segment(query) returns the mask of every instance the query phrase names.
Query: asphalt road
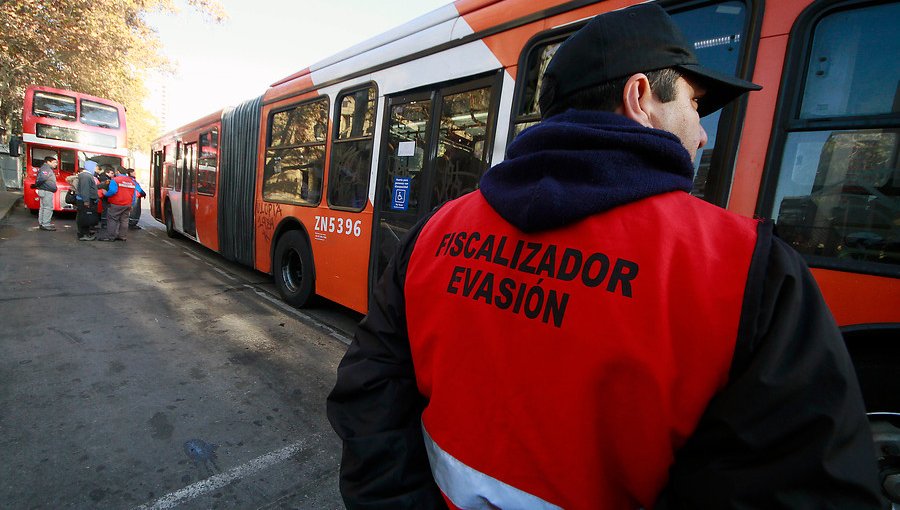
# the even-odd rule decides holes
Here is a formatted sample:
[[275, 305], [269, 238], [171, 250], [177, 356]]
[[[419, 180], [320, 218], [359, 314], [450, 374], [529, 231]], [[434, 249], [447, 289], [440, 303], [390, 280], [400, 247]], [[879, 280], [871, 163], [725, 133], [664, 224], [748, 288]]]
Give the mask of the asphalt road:
[[342, 508], [336, 484], [340, 445], [325, 417], [325, 398], [334, 383], [335, 371], [359, 314], [322, 302], [315, 310], [298, 312], [272, 297], [270, 277], [232, 264], [187, 240], [169, 240], [159, 224], [144, 214], [144, 230], [130, 231], [127, 243], [78, 242], [74, 235], [74, 217], [55, 217], [57, 232], [36, 231], [37, 219], [20, 206], [0, 223], [0, 505], [4, 508]]

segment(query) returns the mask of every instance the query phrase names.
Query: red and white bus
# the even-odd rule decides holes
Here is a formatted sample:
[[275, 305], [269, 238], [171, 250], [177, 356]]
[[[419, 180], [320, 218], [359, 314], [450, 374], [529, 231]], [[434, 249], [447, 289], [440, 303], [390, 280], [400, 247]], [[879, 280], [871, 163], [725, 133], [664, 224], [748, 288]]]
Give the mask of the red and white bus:
[[[273, 275], [285, 301], [302, 307], [313, 293], [365, 313], [370, 291], [406, 230], [440, 204], [476, 188], [483, 172], [503, 159], [506, 146], [519, 131], [539, 121], [536, 95], [544, 69], [559, 43], [594, 15], [634, 4], [638, 0], [459, 0], [274, 83], [260, 97], [167, 134], [153, 144], [152, 212], [172, 233], [181, 232], [228, 257]], [[900, 30], [900, 2], [880, 0], [689, 0], [661, 2], [692, 42], [702, 64], [765, 86], [702, 121], [710, 139], [697, 161], [693, 194], [741, 215], [773, 218], [781, 235], [805, 255], [847, 339], [858, 368], [870, 409], [900, 411], [897, 363], [900, 359], [900, 98]]]
[[91, 159], [100, 164], [109, 164], [115, 166], [126, 166], [128, 157], [125, 109], [121, 103], [73, 91], [40, 86], [31, 86], [26, 89], [23, 112], [23, 144], [26, 163], [26, 171], [23, 181], [25, 205], [35, 213], [40, 207], [39, 198], [30, 186], [35, 180], [37, 171], [46, 156], [56, 157], [59, 163], [56, 171], [58, 190], [54, 198], [54, 211], [74, 210], [74, 206], [66, 203], [63, 199], [68, 189], [65, 178], [81, 170], [86, 160]]

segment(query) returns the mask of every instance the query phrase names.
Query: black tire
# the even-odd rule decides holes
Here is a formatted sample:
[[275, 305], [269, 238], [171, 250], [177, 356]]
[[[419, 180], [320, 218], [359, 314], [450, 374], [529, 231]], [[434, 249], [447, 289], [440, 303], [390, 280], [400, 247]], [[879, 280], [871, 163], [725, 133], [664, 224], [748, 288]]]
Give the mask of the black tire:
[[274, 251], [272, 269], [276, 285], [283, 300], [292, 306], [300, 308], [307, 305], [314, 294], [314, 274], [313, 259], [307, 238], [301, 231], [296, 230], [285, 233], [279, 240]]
[[[897, 453], [897, 448], [900, 444], [900, 420], [895, 413], [869, 413], [868, 416], [878, 456], [878, 462], [881, 479], [884, 480], [891, 476], [896, 477], [897, 475], [895, 466], [900, 457]], [[894, 505], [890, 508], [897, 508], [897, 503], [900, 503], [900, 487], [885, 481], [884, 486], [889, 499]]]
[[167, 237], [174, 238], [178, 237], [178, 233], [174, 229], [173, 217], [171, 207], [171, 206], [167, 201], [165, 208], [165, 218], [164, 216]]

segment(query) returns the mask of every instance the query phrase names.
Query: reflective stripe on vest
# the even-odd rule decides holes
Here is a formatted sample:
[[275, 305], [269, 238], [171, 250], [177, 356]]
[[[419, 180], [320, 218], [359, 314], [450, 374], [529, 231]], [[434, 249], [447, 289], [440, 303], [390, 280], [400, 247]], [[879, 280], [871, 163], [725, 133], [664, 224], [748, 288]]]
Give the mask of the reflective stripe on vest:
[[[404, 289], [409, 340], [418, 388], [428, 403], [421, 421], [441, 449], [471, 469], [565, 509], [627, 509], [652, 508], [665, 485], [677, 451], [692, 434], [711, 398], [726, 384], [737, 337], [745, 285], [756, 240], [757, 221], [735, 215], [682, 192], [667, 193], [616, 208], [553, 231], [524, 233], [504, 221], [477, 191], [444, 205], [422, 228], [410, 256]], [[461, 493], [470, 495], [471, 485], [454, 485]]]
[[426, 448], [434, 479], [445, 496], [458, 508], [468, 510], [520, 509], [543, 510], [562, 510], [560, 507], [505, 483], [466, 465], [439, 447], [428, 433], [423, 424], [422, 428]]

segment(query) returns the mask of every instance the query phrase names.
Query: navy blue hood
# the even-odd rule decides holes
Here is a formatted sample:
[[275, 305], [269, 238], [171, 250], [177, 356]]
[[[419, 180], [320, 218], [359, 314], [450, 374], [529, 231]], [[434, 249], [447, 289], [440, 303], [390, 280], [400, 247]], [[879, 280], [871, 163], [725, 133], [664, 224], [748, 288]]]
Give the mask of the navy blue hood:
[[568, 110], [522, 132], [508, 148], [506, 160], [490, 169], [481, 179], [480, 190], [487, 201], [504, 219], [526, 233], [562, 227], [597, 213], [651, 196], [675, 190], [689, 191], [692, 187], [693, 167], [689, 154], [676, 136], [668, 132], [645, 127], [620, 115], [606, 112]]

